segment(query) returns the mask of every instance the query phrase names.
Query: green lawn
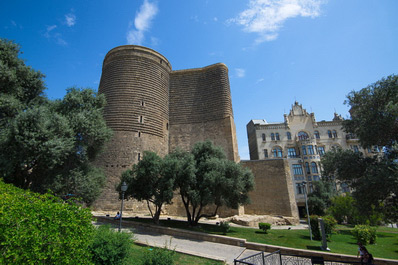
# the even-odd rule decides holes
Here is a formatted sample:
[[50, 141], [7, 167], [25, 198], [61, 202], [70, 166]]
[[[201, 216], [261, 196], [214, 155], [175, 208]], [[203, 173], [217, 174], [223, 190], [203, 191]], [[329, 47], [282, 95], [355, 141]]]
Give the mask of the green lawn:
[[[308, 230], [270, 230], [266, 235], [262, 230], [251, 228], [231, 227], [230, 231], [225, 235], [229, 236], [246, 239], [247, 241], [275, 245], [301, 249], [316, 250], [320, 250], [321, 241], [310, 241]], [[377, 234], [377, 244], [367, 246], [368, 251], [375, 257], [381, 258], [398, 259], [398, 228], [379, 227]], [[357, 255], [357, 247], [355, 238], [351, 234], [352, 227], [348, 226], [337, 226], [337, 233], [332, 235], [331, 242], [327, 242], [332, 253], [337, 253], [353, 255]], [[206, 224], [201, 224], [197, 227], [189, 227], [186, 222], [173, 220], [161, 220], [161, 225], [171, 227], [213, 234], [223, 235], [219, 226]], [[127, 220], [151, 223], [151, 219], [143, 218], [137, 219], [129, 219]]]
[[[179, 253], [175, 253], [174, 260], [176, 265], [190, 264], [207, 265], [220, 265], [225, 263], [217, 261], [216, 261], [198, 257]], [[133, 252], [132, 256], [133, 260], [131, 264], [142, 264], [143, 259], [146, 254], [150, 251], [151, 251], [152, 247], [142, 246], [141, 246], [134, 244], [133, 247]]]

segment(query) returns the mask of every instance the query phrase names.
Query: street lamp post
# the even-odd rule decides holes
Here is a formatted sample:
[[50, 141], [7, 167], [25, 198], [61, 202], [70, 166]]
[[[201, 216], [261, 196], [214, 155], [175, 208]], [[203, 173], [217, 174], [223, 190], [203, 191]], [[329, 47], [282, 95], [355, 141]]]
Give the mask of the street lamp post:
[[121, 207], [120, 216], [119, 223], [119, 227], [118, 231], [120, 232], [121, 230], [122, 218], [123, 206], [124, 198], [124, 194], [127, 190], [128, 186], [124, 181], [121, 186], [122, 196]]
[[304, 192], [306, 207], [307, 216], [308, 220], [308, 224], [310, 236], [310, 240], [312, 241], [312, 234], [310, 220], [309, 210], [308, 207], [307, 196], [306, 181], [303, 181], [302, 184], [303, 189], [304, 187]]

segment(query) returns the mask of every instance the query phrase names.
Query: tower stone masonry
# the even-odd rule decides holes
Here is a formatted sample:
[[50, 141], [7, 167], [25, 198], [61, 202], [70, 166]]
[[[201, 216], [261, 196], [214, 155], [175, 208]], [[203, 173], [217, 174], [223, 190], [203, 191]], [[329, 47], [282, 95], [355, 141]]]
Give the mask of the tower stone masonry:
[[[113, 130], [113, 137], [107, 144], [104, 151], [96, 161], [96, 165], [100, 166], [104, 171], [107, 177], [107, 183], [101, 196], [93, 205], [93, 210], [110, 211], [117, 211], [120, 205], [115, 187], [119, 184], [121, 174], [141, 159], [144, 151], [152, 151], [163, 157], [177, 147], [188, 151], [199, 141], [211, 140], [215, 145], [222, 147], [228, 159], [239, 162], [237, 142], [232, 106], [227, 65], [220, 63], [214, 64], [207, 67], [173, 71], [170, 63], [164, 56], [153, 50], [142, 46], [128, 45], [117, 47], [109, 51], [104, 60], [99, 88], [99, 93], [104, 94], [108, 103], [104, 110], [104, 117], [108, 126]], [[146, 204], [129, 201], [125, 204], [127, 210], [139, 213], [148, 212]], [[170, 214], [184, 214], [183, 206], [176, 199], [172, 206], [166, 206], [164, 211]], [[238, 214], [238, 210], [224, 209], [224, 215]], [[283, 166], [280, 171], [282, 176], [286, 175]], [[264, 199], [260, 193], [254, 197]], [[252, 208], [249, 212], [256, 212]], [[286, 186], [284, 191], [289, 192]], [[287, 206], [290, 210], [290, 201]], [[268, 175], [267, 180], [272, 181]]]

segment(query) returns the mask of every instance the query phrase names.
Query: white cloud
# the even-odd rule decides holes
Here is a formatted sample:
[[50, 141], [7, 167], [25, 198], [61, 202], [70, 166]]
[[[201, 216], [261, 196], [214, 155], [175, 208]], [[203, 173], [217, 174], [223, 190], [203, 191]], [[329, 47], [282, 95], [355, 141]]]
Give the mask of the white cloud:
[[56, 43], [62, 46], [66, 46], [69, 44], [63, 39], [61, 34], [55, 34], [54, 38], [55, 38]]
[[[130, 29], [127, 33], [127, 40], [128, 44], [134, 44], [141, 45], [143, 42], [145, 38], [144, 33], [150, 29], [151, 23], [153, 19], [156, 15], [158, 12], [158, 8], [156, 4], [155, 3], [151, 3], [147, 0], [144, 0], [144, 1], [140, 8], [139, 12], [137, 12], [134, 21], [134, 25], [135, 29]], [[132, 26], [131, 24], [130, 27]]]
[[158, 38], [154, 37], [151, 37], [151, 45], [154, 46], [158, 46], [160, 42]]
[[46, 29], [46, 33], [45, 31], [44, 35], [46, 38], [50, 38], [51, 36], [51, 32], [58, 27], [55, 25], [50, 25], [52, 26], [47, 26]]
[[46, 26], [46, 30], [43, 35], [45, 37], [54, 41], [58, 44], [63, 46], [67, 46], [69, 44], [63, 39], [62, 34], [61, 34], [57, 32], [56, 33], [57, 25], [49, 25], [51, 26]]
[[72, 13], [68, 13], [70, 14], [66, 14], [65, 17], [65, 21], [67, 26], [70, 27], [74, 26], [76, 22], [76, 16]]
[[239, 68], [235, 68], [235, 72], [237, 77], [240, 78], [246, 77], [245, 76], [245, 69]]
[[261, 42], [275, 40], [278, 36], [278, 32], [287, 19], [297, 17], [309, 17], [313, 18], [320, 15], [320, 6], [327, 0], [250, 0], [248, 9], [247, 9], [242, 12], [235, 18], [229, 20], [228, 22], [233, 22], [244, 27], [244, 31], [252, 33], [256, 33], [260, 36], [256, 40], [256, 44], [263, 43]]

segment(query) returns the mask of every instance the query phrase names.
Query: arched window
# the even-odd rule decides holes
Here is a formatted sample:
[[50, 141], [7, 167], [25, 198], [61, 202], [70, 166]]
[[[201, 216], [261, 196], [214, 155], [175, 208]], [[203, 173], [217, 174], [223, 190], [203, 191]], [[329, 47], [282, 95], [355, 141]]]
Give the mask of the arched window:
[[292, 133], [288, 132], [285, 134], [287, 135], [287, 139], [290, 140], [291, 140], [291, 134]]
[[271, 133], [271, 140], [275, 140], [275, 136], [274, 133]]
[[307, 155], [306, 148], [306, 147], [304, 144], [302, 147], [302, 153], [303, 155]]
[[314, 150], [312, 145], [309, 145], [307, 146], [308, 150], [308, 155], [313, 155], [314, 154]]
[[268, 150], [266, 149], [262, 150], [264, 151], [264, 157], [267, 158], [268, 158]]
[[300, 140], [305, 140], [309, 138], [307, 133], [302, 131], [301, 130], [298, 134], [299, 141]]
[[276, 133], [276, 140], [278, 140], [279, 142], [280, 138], [279, 133]]
[[323, 146], [318, 146], [318, 151], [319, 155], [323, 156], [325, 153], [325, 147]]
[[264, 132], [262, 135], [262, 141], [266, 142], [264, 141], [266, 141], [266, 136]]
[[310, 167], [308, 162], [306, 162], [305, 165], [306, 173], [308, 174], [312, 173], [310, 171]]
[[316, 163], [314, 162], [311, 163], [312, 173], [318, 173], [318, 168]]
[[283, 153], [281, 148], [280, 147], [276, 147], [272, 150], [273, 156], [274, 157], [283, 157]]
[[337, 133], [334, 129], [332, 133], [334, 138], [337, 138]]
[[330, 130], [328, 130], [328, 137], [331, 138], [332, 138], [332, 134]]
[[320, 139], [320, 136], [319, 131], [314, 131], [314, 135], [316, 139]]

